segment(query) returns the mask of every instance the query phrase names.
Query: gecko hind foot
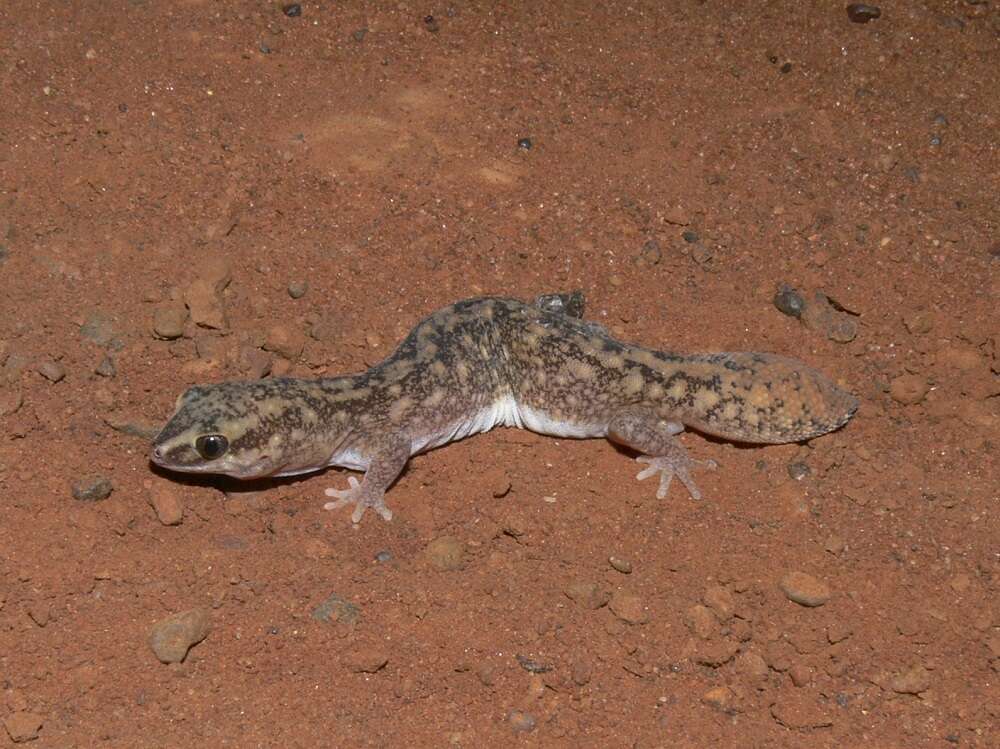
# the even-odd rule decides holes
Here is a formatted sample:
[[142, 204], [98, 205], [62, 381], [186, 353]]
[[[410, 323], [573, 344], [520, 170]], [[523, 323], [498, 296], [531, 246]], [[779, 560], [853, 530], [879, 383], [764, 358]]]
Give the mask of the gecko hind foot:
[[636, 478], [641, 481], [660, 472], [660, 484], [656, 495], [658, 499], [663, 499], [667, 496], [673, 477], [677, 476], [688, 490], [693, 499], [700, 500], [702, 495], [690, 473], [690, 469], [694, 467], [701, 467], [714, 470], [718, 464], [712, 460], [698, 460], [690, 458], [684, 450], [674, 450], [671, 454], [663, 456], [640, 456], [636, 458], [637, 462], [648, 464], [648, 466], [637, 474]]
[[392, 519], [392, 512], [386, 505], [384, 499], [384, 492], [372, 492], [367, 481], [360, 484], [356, 477], [350, 476], [348, 480], [350, 487], [344, 490], [328, 488], [324, 492], [326, 496], [336, 498], [335, 500], [324, 504], [324, 510], [334, 510], [354, 504], [354, 509], [351, 519], [354, 524], [358, 524], [365, 513], [366, 509], [370, 508], [377, 512], [384, 520], [388, 521]]

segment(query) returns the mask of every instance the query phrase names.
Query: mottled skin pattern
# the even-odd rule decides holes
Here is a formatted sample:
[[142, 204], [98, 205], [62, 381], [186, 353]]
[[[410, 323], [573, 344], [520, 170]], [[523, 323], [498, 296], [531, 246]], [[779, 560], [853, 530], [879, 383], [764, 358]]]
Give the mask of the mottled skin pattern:
[[[696, 464], [673, 437], [686, 426], [733, 441], [756, 443], [798, 442], [822, 435], [847, 423], [859, 402], [817, 371], [796, 360], [769, 354], [739, 352], [685, 355], [657, 351], [619, 342], [597, 324], [511, 299], [481, 298], [462, 301], [436, 312], [419, 324], [388, 359], [361, 374], [311, 380], [283, 378], [192, 387], [179, 398], [175, 414], [155, 440], [151, 460], [173, 470], [226, 474], [242, 478], [297, 474], [337, 465], [367, 472], [360, 483], [352, 475], [348, 490], [327, 489], [328, 509], [354, 504], [354, 523], [369, 506], [390, 520], [383, 496], [412, 455], [497, 425], [516, 426], [555, 436], [605, 437], [636, 450], [647, 467], [638, 478], [661, 474], [658, 496], [665, 496], [672, 476], [677, 475], [697, 499], [700, 495], [688, 471]], [[222, 453], [205, 455], [204, 440], [208, 434]]]

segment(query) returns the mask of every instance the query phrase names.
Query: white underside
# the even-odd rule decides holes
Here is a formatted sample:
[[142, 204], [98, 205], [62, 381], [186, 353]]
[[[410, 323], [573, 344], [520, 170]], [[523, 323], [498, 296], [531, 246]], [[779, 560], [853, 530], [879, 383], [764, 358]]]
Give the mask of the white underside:
[[[582, 423], [556, 419], [542, 410], [518, 404], [512, 396], [507, 396], [463, 420], [438, 431], [429, 432], [412, 436], [411, 456], [475, 434], [486, 432], [497, 426], [515, 427], [554, 437], [587, 438], [605, 437], [607, 433], [607, 425], [600, 423]], [[370, 460], [354, 448], [342, 450], [330, 457], [329, 464], [360, 471], [367, 470]]]

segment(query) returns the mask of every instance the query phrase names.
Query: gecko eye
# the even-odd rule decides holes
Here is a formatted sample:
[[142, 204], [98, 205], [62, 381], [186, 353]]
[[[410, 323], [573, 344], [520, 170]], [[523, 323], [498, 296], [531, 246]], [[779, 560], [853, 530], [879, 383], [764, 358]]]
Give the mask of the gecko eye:
[[202, 458], [209, 460], [213, 460], [222, 456], [227, 450], [229, 445], [228, 440], [225, 436], [216, 434], [200, 436], [195, 443], [195, 448]]

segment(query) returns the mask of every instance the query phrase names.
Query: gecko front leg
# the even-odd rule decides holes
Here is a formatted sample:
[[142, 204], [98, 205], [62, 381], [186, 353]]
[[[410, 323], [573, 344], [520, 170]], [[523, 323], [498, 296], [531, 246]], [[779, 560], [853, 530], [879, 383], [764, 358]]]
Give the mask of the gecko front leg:
[[716, 468], [716, 463], [711, 460], [702, 461], [691, 458], [683, 446], [673, 438], [685, 429], [681, 422], [661, 419], [654, 414], [640, 409], [629, 409], [613, 417], [608, 426], [608, 438], [643, 454], [635, 459], [649, 466], [637, 474], [636, 478], [642, 480], [659, 473], [660, 483], [656, 497], [662, 499], [666, 497], [673, 477], [677, 476], [696, 500], [701, 498], [701, 494], [689, 471], [695, 467]]
[[354, 509], [351, 518], [353, 523], [359, 523], [366, 509], [370, 507], [387, 521], [391, 520], [392, 513], [385, 503], [384, 496], [387, 490], [403, 470], [410, 455], [411, 443], [405, 436], [397, 434], [370, 451], [371, 455], [368, 468], [361, 483], [353, 476], [348, 477], [349, 488], [344, 490], [329, 488], [325, 489], [325, 495], [336, 499], [324, 504], [324, 510], [335, 510], [353, 503]]

